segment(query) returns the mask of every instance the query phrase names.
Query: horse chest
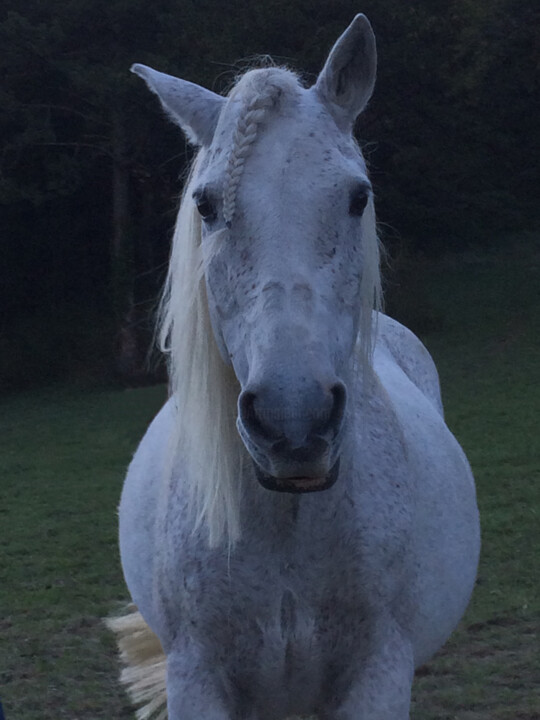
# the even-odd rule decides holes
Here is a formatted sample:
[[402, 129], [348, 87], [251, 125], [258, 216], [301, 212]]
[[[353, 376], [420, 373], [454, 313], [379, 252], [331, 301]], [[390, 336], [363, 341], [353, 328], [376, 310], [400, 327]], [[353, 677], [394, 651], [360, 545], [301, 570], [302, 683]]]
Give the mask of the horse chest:
[[[271, 632], [298, 637], [300, 627], [311, 627], [310, 633], [320, 637], [336, 633], [335, 624], [346, 624], [350, 633], [356, 623], [360, 624], [372, 605], [392, 596], [396, 576], [393, 570], [407, 545], [406, 530], [399, 527], [400, 519], [392, 514], [394, 537], [389, 537], [386, 528], [390, 519], [372, 511], [372, 505], [379, 502], [378, 497], [364, 496], [353, 502], [346, 492], [336, 493], [333, 502], [327, 502], [323, 511], [318, 497], [304, 497], [299, 512], [293, 497], [290, 508], [284, 510], [281, 498], [279, 508], [257, 508], [246, 524], [241, 542], [229, 554], [226, 550], [210, 550], [203, 542], [193, 543], [185, 535], [180, 543], [174, 531], [161, 570], [161, 592], [175, 617], [174, 624], [190, 622], [192, 630], [224, 639], [223, 635], [229, 633], [231, 637], [242, 637], [249, 633], [260, 634], [262, 628], [273, 628]], [[266, 490], [264, 500], [269, 502]]]
[[252, 531], [247, 526], [244, 540], [230, 553], [189, 548], [173, 561], [166, 575], [172, 579], [167, 591], [177, 622], [189, 625], [184, 629], [229, 650], [232, 646], [273, 647], [276, 653], [302, 650], [314, 654], [313, 644], [336, 647], [344, 634], [349, 638], [363, 632], [364, 619], [374, 601], [386, 592], [380, 588], [385, 579], [374, 556], [374, 547], [358, 528], [347, 528], [346, 518], [342, 518], [342, 524], [326, 523], [321, 517], [318, 524], [308, 515], [295, 526], [269, 522], [265, 529], [274, 528], [273, 537], [260, 527]]
[[[223, 667], [226, 676], [241, 690], [241, 695], [255, 694], [263, 705], [283, 700], [284, 708], [273, 708], [273, 716], [308, 715], [332, 680], [345, 674], [347, 665], [364, 661], [378, 618], [395, 595], [396, 575], [391, 566], [400, 565], [399, 556], [405, 546], [403, 519], [392, 511], [393, 503], [387, 504], [388, 512], [382, 513], [380, 494], [373, 482], [353, 493], [347, 481], [324, 493], [296, 498], [254, 489], [246, 516], [241, 540], [233, 549], [209, 549], [204, 535], [197, 539], [185, 530], [185, 521], [177, 511], [168, 515], [166, 550], [157, 578], [162, 606], [158, 614], [163, 616], [172, 647], [190, 637], [203, 652], [209, 667]], [[385, 531], [391, 519], [393, 528], [391, 536]], [[392, 494], [385, 489], [386, 500]]]
[[198, 559], [187, 559], [183, 573], [182, 600], [177, 618], [180, 625], [178, 635], [190, 634], [205, 651], [209, 662], [224, 667], [237, 686], [257, 695], [263, 704], [274, 703], [280, 698], [287, 703], [287, 712], [301, 713], [304, 708], [311, 707], [330, 676], [339, 673], [343, 658], [349, 658], [366, 642], [369, 631], [369, 603], [365, 595], [364, 577], [351, 555], [319, 554], [320, 548], [301, 547], [287, 553], [244, 551], [223, 564], [217, 556], [208, 556], [203, 563]]

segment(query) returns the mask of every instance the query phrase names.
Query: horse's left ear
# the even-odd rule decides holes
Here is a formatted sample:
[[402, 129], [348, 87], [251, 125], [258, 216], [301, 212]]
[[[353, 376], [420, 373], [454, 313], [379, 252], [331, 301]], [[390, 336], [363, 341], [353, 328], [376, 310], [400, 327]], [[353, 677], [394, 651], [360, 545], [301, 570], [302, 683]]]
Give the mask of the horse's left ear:
[[358, 14], [333, 47], [315, 85], [315, 89], [340, 124], [352, 124], [365, 107], [373, 91], [375, 81], [377, 60], [375, 36], [366, 15]]
[[131, 67], [131, 71], [144, 79], [151, 91], [157, 94], [164, 108], [173, 121], [181, 127], [191, 142], [197, 145], [207, 146], [211, 144], [220, 113], [225, 101], [223, 97], [193, 83], [160, 72], [142, 64], [136, 64]]

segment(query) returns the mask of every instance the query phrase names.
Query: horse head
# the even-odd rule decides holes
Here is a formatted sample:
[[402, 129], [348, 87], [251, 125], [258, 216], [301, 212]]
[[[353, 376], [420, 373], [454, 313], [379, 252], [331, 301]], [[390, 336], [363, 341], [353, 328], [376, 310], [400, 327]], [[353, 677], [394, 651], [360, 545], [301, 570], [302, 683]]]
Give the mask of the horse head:
[[347, 394], [358, 335], [368, 347], [373, 303], [378, 291], [378, 254], [371, 189], [364, 160], [352, 134], [354, 122], [372, 95], [376, 69], [375, 37], [365, 16], [358, 15], [334, 46], [315, 84], [306, 90], [292, 71], [274, 67], [252, 70], [241, 77], [227, 98], [138, 64], [132, 68], [159, 97], [166, 111], [201, 149], [184, 200], [192, 206], [200, 224], [200, 249], [207, 305], [216, 344], [223, 363], [231, 367], [238, 382], [236, 424], [240, 437], [254, 462], [259, 482], [268, 489], [291, 492], [308, 492], [327, 488], [337, 479], [340, 451], [347, 425]]

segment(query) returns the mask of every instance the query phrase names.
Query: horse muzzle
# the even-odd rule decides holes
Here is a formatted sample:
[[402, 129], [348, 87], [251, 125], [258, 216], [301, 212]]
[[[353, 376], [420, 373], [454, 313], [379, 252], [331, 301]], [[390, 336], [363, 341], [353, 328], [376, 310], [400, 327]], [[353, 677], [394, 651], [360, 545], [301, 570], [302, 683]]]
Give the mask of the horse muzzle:
[[237, 427], [246, 448], [254, 461], [257, 478], [263, 487], [274, 491], [299, 493], [320, 491], [331, 487], [337, 479], [339, 468], [339, 458], [346, 400], [346, 388], [339, 380], [331, 384], [312, 383], [309, 393], [292, 395], [287, 402], [262, 388], [246, 388], [239, 397]]

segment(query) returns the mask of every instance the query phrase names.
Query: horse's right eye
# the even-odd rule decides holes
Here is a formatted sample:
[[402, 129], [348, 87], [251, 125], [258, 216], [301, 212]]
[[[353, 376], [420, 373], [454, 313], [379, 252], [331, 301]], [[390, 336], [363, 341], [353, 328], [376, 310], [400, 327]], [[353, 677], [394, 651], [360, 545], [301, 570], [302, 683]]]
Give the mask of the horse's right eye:
[[198, 193], [197, 191], [193, 196], [199, 213], [205, 222], [211, 222], [216, 219], [217, 215], [215, 208], [212, 202], [205, 191]]
[[351, 193], [349, 201], [349, 214], [352, 216], [361, 217], [368, 203], [370, 188], [364, 184], [359, 184]]

